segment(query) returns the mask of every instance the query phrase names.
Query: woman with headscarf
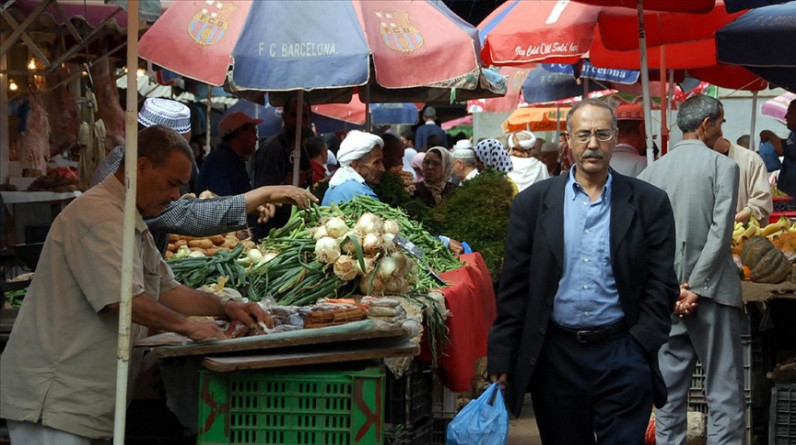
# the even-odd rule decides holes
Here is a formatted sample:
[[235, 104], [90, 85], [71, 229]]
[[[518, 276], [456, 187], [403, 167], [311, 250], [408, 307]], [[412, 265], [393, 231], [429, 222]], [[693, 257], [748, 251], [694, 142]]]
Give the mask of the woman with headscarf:
[[509, 135], [508, 144], [510, 149], [509, 153], [514, 169], [507, 174], [515, 184], [516, 182], [519, 192], [533, 184], [549, 177], [546, 165], [534, 157], [533, 152], [537, 139], [530, 131], [520, 131]]
[[[489, 167], [502, 172], [508, 175], [513, 169], [513, 165], [512, 160], [501, 142], [496, 139], [484, 139], [476, 144], [474, 149], [476, 154], [476, 160], [479, 172], [482, 172], [485, 168]], [[515, 194], [518, 193], [518, 188], [516, 183], [507, 176], [507, 180], [511, 183]]]
[[479, 171], [483, 171], [483, 168], [490, 167], [503, 172], [507, 174], [512, 171], [513, 165], [508, 153], [501, 142], [496, 139], [484, 139], [476, 144], [475, 149]]
[[451, 154], [446, 148], [438, 146], [430, 148], [426, 153], [422, 163], [423, 169], [423, 181], [415, 184], [416, 188], [414, 197], [421, 200], [429, 206], [434, 207], [446, 196], [455, 191], [455, 186], [449, 182], [453, 170]]

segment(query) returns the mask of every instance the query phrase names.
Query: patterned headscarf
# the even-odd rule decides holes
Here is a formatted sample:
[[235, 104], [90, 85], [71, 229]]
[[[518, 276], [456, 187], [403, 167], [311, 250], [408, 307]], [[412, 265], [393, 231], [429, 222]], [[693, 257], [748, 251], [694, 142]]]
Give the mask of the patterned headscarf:
[[508, 153], [500, 142], [495, 139], [485, 139], [478, 143], [475, 148], [475, 151], [478, 158], [485, 166], [494, 168], [509, 174], [513, 169], [513, 164]]
[[442, 164], [442, 175], [438, 180], [432, 183], [425, 176], [424, 181], [427, 189], [431, 192], [434, 199], [437, 204], [441, 201], [443, 192], [453, 172], [452, 157], [450, 152], [444, 147], [431, 147], [427, 152], [427, 154], [434, 153], [440, 156]]

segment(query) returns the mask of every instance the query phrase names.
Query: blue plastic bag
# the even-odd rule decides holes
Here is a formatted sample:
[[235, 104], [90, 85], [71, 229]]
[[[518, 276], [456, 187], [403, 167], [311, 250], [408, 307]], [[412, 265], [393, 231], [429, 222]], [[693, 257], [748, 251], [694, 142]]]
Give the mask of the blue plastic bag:
[[764, 161], [767, 170], [771, 172], [782, 169], [781, 161], [779, 160], [779, 156], [776, 152], [773, 146], [770, 142], [761, 142], [759, 145], [758, 153]]
[[505, 445], [507, 441], [509, 424], [509, 417], [499, 385], [496, 381], [477, 399], [466, 405], [447, 426], [446, 445]]

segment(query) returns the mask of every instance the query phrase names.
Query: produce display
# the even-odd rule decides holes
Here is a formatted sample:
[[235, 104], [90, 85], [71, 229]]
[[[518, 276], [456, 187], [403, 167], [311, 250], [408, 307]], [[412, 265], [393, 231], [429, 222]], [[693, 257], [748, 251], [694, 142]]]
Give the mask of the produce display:
[[786, 259], [784, 253], [775, 247], [773, 243], [765, 237], [761, 236], [755, 236], [745, 242], [741, 254], [741, 261], [745, 269], [743, 270], [748, 270], [749, 277], [752, 281], [764, 283], [778, 283], [783, 281], [791, 275], [791, 262]]
[[248, 232], [242, 231], [240, 234], [236, 232], [232, 232], [222, 235], [214, 235], [206, 237], [195, 237], [170, 234], [165, 260], [174, 257], [178, 258], [193, 257], [212, 256], [221, 251], [231, 251], [239, 245], [243, 247], [243, 252], [247, 252], [256, 247], [255, 243], [248, 239]]
[[758, 221], [752, 218], [748, 224], [736, 223], [733, 233], [733, 241], [732, 250], [740, 270], [740, 275], [744, 279], [762, 283], [779, 283], [791, 279], [792, 271], [792, 260], [796, 254], [796, 227], [787, 217], [783, 216], [776, 222], [761, 227]]
[[[168, 259], [178, 281], [192, 287], [214, 282], [221, 276], [229, 276], [228, 285], [237, 289], [254, 302], [269, 297], [283, 305], [308, 305], [321, 298], [343, 297], [355, 293], [375, 295], [401, 295], [414, 292], [424, 292], [440, 286], [428, 271], [444, 272], [461, 266], [441, 242], [426, 232], [420, 224], [411, 221], [401, 211], [367, 197], [358, 197], [339, 206], [317, 207], [294, 213], [284, 227], [272, 231], [257, 247], [246, 250], [246, 241], [241, 241], [231, 252], [222, 249], [236, 243], [231, 235], [198, 240], [174, 237], [169, 249], [177, 251]], [[397, 233], [424, 250], [423, 258], [410, 258], [392, 242]]]
[[[511, 183], [503, 172], [487, 167], [474, 178], [466, 181], [453, 193], [432, 210], [432, 215], [437, 224], [442, 227], [445, 235], [458, 240], [466, 242], [483, 256], [493, 281], [498, 283], [503, 264], [504, 249], [508, 231], [509, 216], [514, 194]], [[486, 219], [483, 215], [490, 215]]]
[[[295, 211], [284, 227], [274, 230], [256, 246], [248, 248], [242, 240], [230, 251], [225, 243], [234, 243], [228, 234], [224, 239], [211, 237], [201, 240], [172, 237], [174, 253], [167, 260], [178, 281], [190, 287], [198, 288], [216, 283], [221, 288], [234, 288], [251, 301], [273, 302], [275, 307], [310, 306], [321, 300], [346, 298], [356, 294], [374, 296], [395, 295], [404, 297], [423, 309], [430, 332], [432, 354], [447, 342], [447, 332], [445, 327], [446, 309], [438, 301], [443, 297], [430, 291], [441, 286], [430, 272], [442, 273], [463, 266], [442, 243], [426, 231], [421, 224], [411, 221], [402, 211], [368, 197], [359, 196], [348, 202], [332, 207], [314, 206], [308, 210]], [[368, 316], [372, 318], [399, 316], [400, 310], [394, 307], [374, 309], [369, 313], [348, 307], [345, 313], [311, 315], [311, 325], [318, 326]], [[397, 234], [406, 238], [424, 251], [421, 258], [410, 257], [393, 242]]]

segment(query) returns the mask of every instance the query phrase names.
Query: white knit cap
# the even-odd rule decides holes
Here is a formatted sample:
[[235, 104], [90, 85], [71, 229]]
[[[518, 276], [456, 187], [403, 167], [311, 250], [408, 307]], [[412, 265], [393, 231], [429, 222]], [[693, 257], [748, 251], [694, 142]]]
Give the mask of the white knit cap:
[[191, 115], [190, 110], [186, 105], [172, 100], [160, 98], [147, 98], [141, 110], [138, 114], [138, 122], [145, 127], [150, 127], [156, 125], [162, 125], [172, 129], [181, 134], [188, 133], [191, 129]]
[[341, 166], [349, 166], [352, 162], [365, 156], [377, 146], [383, 149], [384, 143], [382, 138], [373, 134], [352, 129], [341, 143], [337, 156], [338, 161]]
[[452, 157], [455, 159], [475, 159], [475, 151], [471, 148], [456, 148], [452, 153]]
[[473, 149], [473, 145], [471, 141], [468, 139], [462, 139], [458, 141], [457, 141], [454, 146], [454, 150], [459, 149]]

